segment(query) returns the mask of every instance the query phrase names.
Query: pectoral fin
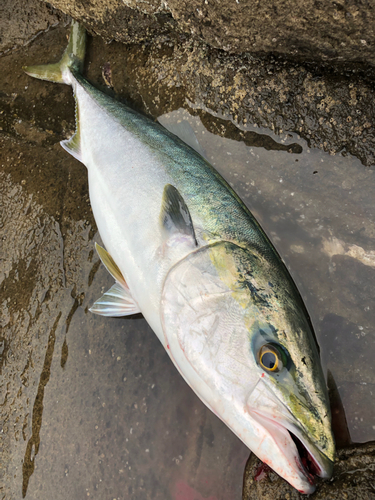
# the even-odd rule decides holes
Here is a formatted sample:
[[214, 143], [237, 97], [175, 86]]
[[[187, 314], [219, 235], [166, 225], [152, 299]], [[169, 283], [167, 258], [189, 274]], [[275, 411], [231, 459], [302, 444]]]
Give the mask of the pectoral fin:
[[89, 310], [93, 313], [104, 316], [111, 317], [120, 317], [140, 313], [139, 307], [131, 295], [129, 289], [125, 289], [121, 284], [115, 283]]
[[185, 202], [179, 192], [174, 186], [167, 184], [164, 189], [162, 203], [160, 218], [162, 227], [165, 234], [166, 239], [182, 236], [185, 241], [189, 242], [192, 246], [196, 246], [197, 244], [193, 225], [189, 210]]

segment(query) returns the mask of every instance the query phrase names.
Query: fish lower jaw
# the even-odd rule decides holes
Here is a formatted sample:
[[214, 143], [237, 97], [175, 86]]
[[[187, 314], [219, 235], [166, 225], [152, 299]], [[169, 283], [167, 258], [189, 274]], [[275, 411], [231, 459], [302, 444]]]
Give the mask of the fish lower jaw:
[[298, 436], [292, 431], [294, 430], [287, 429], [296, 447], [298, 454], [297, 465], [304, 474], [314, 482], [317, 476], [323, 479], [328, 479], [332, 476], [333, 462], [320, 452], [318, 449], [314, 448], [315, 456], [314, 455], [311, 448], [307, 442], [302, 441], [302, 436]]
[[298, 455], [296, 458], [296, 464], [299, 469], [305, 476], [307, 480], [311, 485], [315, 486], [315, 476], [323, 477], [324, 475], [322, 469], [308, 450], [304, 445], [298, 438], [298, 437], [288, 430], [289, 433], [297, 449]]
[[[274, 436], [275, 444], [288, 461], [291, 470], [289, 475], [281, 474], [287, 481], [301, 493], [306, 494], [312, 494], [315, 490], [316, 475], [323, 478], [330, 478], [330, 470], [325, 470], [315, 457], [315, 453], [309, 451], [308, 444], [301, 436], [297, 436], [290, 428], [293, 426], [287, 425], [287, 426], [277, 420], [254, 409], [249, 411], [265, 428], [270, 434]], [[278, 472], [276, 468], [270, 461], [265, 462]]]

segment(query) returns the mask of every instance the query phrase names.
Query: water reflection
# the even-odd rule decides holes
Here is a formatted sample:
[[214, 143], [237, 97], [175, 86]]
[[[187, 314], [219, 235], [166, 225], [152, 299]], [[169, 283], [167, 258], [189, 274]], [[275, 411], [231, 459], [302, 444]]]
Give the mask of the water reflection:
[[[372, 360], [375, 353], [375, 316], [373, 300], [375, 293], [375, 195], [374, 172], [352, 157], [332, 156], [319, 150], [308, 148], [306, 142], [291, 134], [282, 137], [279, 150], [274, 146], [268, 150], [238, 142], [238, 137], [247, 133], [246, 129], [237, 131], [230, 121], [224, 121], [222, 116], [212, 116], [210, 128], [220, 130], [223, 137], [210, 133], [201, 120], [207, 121], [207, 110], [196, 109], [189, 112], [181, 110], [162, 115], [158, 120], [165, 126], [178, 134], [174, 124], [184, 120], [191, 125], [207, 158], [231, 185], [249, 207], [271, 239], [288, 267], [307, 305], [321, 349], [322, 362], [325, 372], [329, 371], [345, 410], [351, 441], [362, 442], [375, 439], [375, 429], [373, 417], [375, 413], [375, 365]], [[259, 132], [277, 143], [278, 137], [258, 128]], [[348, 438], [340, 435], [337, 440], [342, 444], [347, 443]]]

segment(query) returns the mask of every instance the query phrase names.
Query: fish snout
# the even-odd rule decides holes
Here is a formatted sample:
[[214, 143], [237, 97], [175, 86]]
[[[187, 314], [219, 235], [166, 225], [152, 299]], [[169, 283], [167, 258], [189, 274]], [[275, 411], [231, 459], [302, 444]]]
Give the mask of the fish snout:
[[[286, 455], [291, 468], [303, 483], [304, 479], [309, 485], [305, 489], [304, 493], [311, 493], [311, 487], [314, 483], [314, 477], [317, 476], [328, 479], [332, 476], [333, 462], [321, 448], [320, 440], [316, 441], [305, 426], [305, 418], [301, 419], [299, 414], [295, 414], [291, 408], [275, 394], [271, 387], [261, 378], [249, 395], [246, 404], [246, 408], [253, 418], [267, 430], [274, 440], [279, 453]], [[332, 439], [330, 427], [327, 432], [323, 424], [320, 432], [327, 435], [327, 440]], [[293, 485], [293, 477], [282, 476], [301, 492], [301, 487]], [[271, 462], [270, 466], [277, 471], [277, 465]]]

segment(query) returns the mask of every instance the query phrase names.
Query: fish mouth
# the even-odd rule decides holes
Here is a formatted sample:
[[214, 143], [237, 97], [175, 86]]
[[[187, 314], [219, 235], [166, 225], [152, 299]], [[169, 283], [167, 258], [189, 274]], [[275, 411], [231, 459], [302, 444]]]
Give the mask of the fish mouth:
[[305, 476], [310, 483], [310, 484], [315, 485], [316, 476], [325, 477], [322, 469], [308, 450], [298, 437], [288, 430], [289, 433], [297, 449], [298, 454], [298, 458], [296, 458], [296, 463], [298, 467]]
[[[293, 484], [293, 480], [287, 476], [282, 476], [287, 480], [301, 493], [310, 494], [315, 492], [316, 477], [327, 478], [331, 477], [333, 465], [333, 462], [329, 459], [314, 445], [310, 441], [297, 427], [288, 422], [282, 422], [251, 408], [251, 415], [267, 429], [282, 454], [287, 457], [290, 467], [301, 480], [298, 485]], [[277, 467], [273, 467], [271, 462], [269, 465], [277, 471]]]

